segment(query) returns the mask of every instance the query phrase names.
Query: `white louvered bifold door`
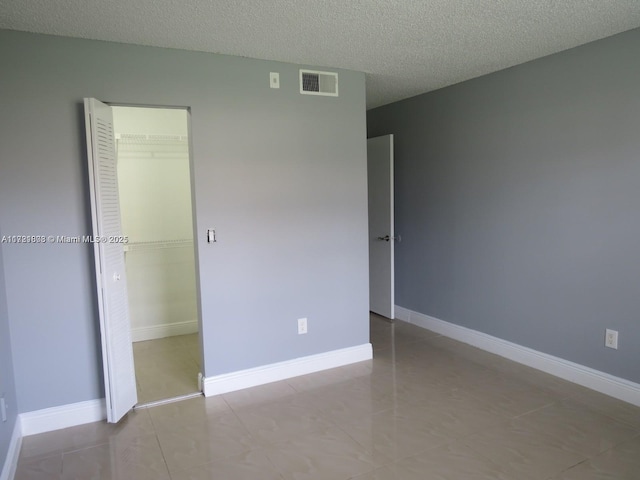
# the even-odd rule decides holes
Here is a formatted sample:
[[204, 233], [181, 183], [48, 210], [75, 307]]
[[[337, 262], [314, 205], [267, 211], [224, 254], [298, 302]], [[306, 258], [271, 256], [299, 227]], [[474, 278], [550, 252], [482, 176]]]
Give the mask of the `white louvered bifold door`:
[[136, 404], [137, 398], [135, 374], [131, 336], [123, 244], [117, 240], [122, 234], [118, 191], [116, 158], [112, 111], [110, 107], [94, 99], [84, 99], [87, 136], [88, 160], [97, 285], [105, 383], [105, 391], [108, 423], [116, 423]]

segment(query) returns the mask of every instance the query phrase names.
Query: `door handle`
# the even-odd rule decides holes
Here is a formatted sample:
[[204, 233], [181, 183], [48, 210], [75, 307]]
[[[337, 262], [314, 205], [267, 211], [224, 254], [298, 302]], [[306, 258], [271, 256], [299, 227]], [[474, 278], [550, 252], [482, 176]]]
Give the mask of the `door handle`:
[[121, 278], [120, 274], [118, 274], [117, 272], [113, 274], [113, 278], [114, 282], [117, 281], [119, 281]]
[[401, 237], [399, 235], [397, 236], [392, 237], [388, 235], [387, 235], [383, 237], [377, 237], [377, 241], [378, 240], [389, 242], [391, 240], [397, 241], [399, 242], [401, 241]]

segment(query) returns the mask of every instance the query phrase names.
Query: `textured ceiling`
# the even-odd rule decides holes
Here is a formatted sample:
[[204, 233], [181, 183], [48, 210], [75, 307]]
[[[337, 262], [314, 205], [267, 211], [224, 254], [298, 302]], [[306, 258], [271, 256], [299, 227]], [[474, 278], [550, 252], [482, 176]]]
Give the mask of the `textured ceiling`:
[[279, 0], [0, 0], [0, 28], [155, 46], [177, 48], [356, 70], [367, 72], [367, 105], [371, 108], [488, 73], [640, 26], [640, 0]]

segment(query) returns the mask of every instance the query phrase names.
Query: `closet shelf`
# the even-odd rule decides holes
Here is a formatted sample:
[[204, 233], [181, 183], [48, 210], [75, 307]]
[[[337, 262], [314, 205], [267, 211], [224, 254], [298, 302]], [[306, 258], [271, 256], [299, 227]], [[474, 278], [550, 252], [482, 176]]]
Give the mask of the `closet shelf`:
[[115, 135], [117, 142], [123, 144], [136, 144], [159, 143], [159, 144], [166, 143], [188, 143], [188, 135], [154, 134], [144, 134], [124, 133], [120, 133]]
[[124, 252], [140, 251], [161, 249], [174, 248], [182, 248], [191, 247], [193, 243], [192, 239], [178, 239], [174, 240], [151, 241], [135, 242], [130, 242], [124, 245]]

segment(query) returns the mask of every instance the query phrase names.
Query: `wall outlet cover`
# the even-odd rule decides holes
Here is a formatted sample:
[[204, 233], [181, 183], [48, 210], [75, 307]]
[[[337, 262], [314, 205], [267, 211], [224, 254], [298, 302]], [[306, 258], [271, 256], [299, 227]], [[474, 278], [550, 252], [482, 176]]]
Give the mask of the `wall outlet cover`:
[[305, 334], [308, 332], [307, 323], [307, 318], [299, 318], [298, 321], [298, 334]]
[[618, 349], [618, 331], [613, 330], [609, 329], [606, 329], [605, 340], [605, 346], [609, 348]]

